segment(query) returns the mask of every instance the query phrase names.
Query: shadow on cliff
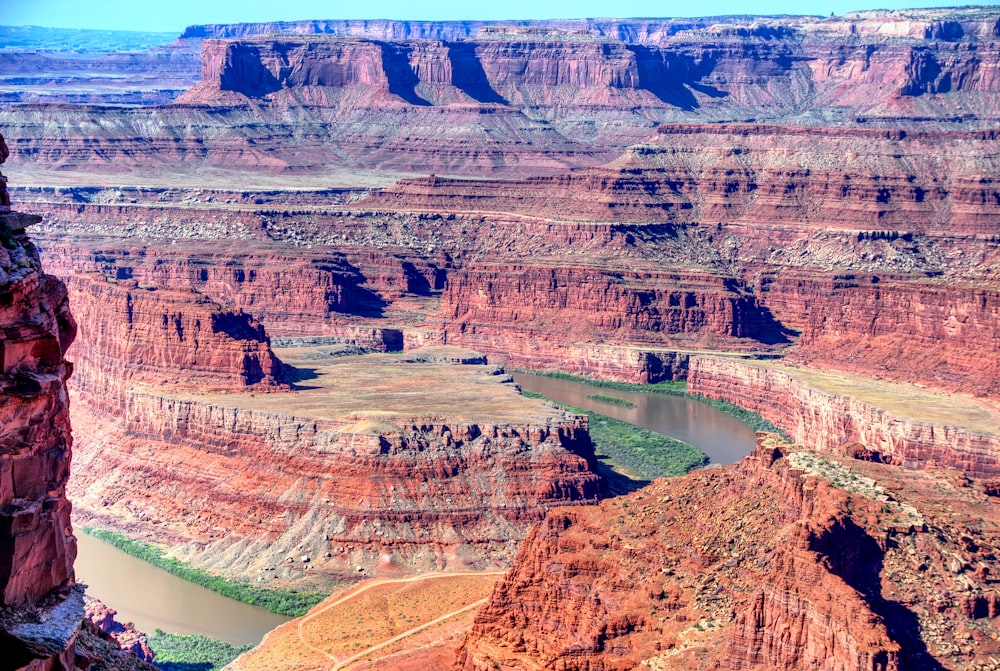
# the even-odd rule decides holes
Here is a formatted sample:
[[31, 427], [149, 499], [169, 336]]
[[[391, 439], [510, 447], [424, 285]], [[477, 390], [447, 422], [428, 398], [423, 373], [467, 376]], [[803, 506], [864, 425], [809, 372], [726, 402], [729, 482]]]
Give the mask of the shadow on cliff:
[[800, 331], [788, 327], [781, 323], [766, 306], [758, 304], [758, 319], [757, 332], [754, 337], [758, 341], [767, 345], [783, 345], [793, 343], [793, 338], [800, 336]]
[[663, 102], [680, 108], [686, 111], [692, 111], [701, 107], [693, 91], [712, 98], [722, 98], [729, 95], [725, 91], [697, 82], [715, 66], [709, 58], [697, 63], [692, 57], [675, 54], [666, 55], [663, 51], [651, 49], [641, 45], [626, 45], [626, 49], [634, 53], [639, 77], [639, 88], [649, 91]]
[[920, 633], [920, 626], [916, 615], [903, 604], [883, 597], [881, 576], [884, 566], [884, 551], [876, 540], [849, 518], [839, 520], [827, 533], [811, 538], [810, 549], [825, 556], [831, 572], [840, 577], [849, 585], [862, 594], [872, 611], [881, 617], [891, 638], [901, 646], [900, 671], [944, 671], [944, 667], [929, 653]]
[[223, 71], [220, 76], [220, 89], [235, 91], [251, 97], [263, 97], [282, 88], [283, 84], [265, 67], [259, 48], [247, 46], [233, 54], [231, 63]]
[[161, 671], [212, 671], [216, 667], [212, 663], [204, 662], [157, 662], [156, 667]]
[[596, 454], [597, 459], [596, 470], [604, 482], [602, 496], [618, 496], [628, 494], [636, 491], [650, 484], [652, 481], [640, 479], [633, 479], [612, 469], [604, 460], [608, 458], [606, 455]]
[[419, 80], [410, 63], [410, 56], [413, 48], [406, 45], [382, 42], [378, 42], [381, 54], [382, 65], [388, 81], [389, 92], [401, 98], [412, 105], [428, 106], [432, 104], [417, 94], [416, 89]]
[[448, 44], [448, 55], [452, 70], [452, 79], [454, 85], [476, 101], [483, 103], [496, 103], [507, 105], [508, 101], [501, 96], [492, 86], [489, 82], [476, 51], [476, 45], [472, 43], [457, 42]]

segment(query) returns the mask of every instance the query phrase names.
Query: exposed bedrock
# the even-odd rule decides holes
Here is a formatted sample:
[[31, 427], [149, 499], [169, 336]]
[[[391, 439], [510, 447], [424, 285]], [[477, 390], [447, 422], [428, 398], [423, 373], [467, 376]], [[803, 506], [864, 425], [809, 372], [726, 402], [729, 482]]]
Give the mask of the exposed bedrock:
[[970, 282], [943, 283], [932, 279], [871, 275], [863, 273], [823, 274], [813, 271], [784, 270], [761, 276], [758, 296], [787, 327], [799, 331], [798, 347], [790, 358], [812, 365], [919, 382], [943, 388], [994, 398], [1000, 395], [1000, 292], [986, 283], [978, 286]]
[[[73, 562], [77, 551], [70, 521], [70, 504], [65, 494], [71, 454], [69, 402], [65, 384], [72, 367], [62, 358], [76, 335], [76, 326], [68, 306], [65, 287], [56, 278], [42, 272], [37, 251], [23, 229], [41, 218], [14, 212], [0, 214], [0, 420], [0, 650], [5, 663], [14, 668], [30, 665], [62, 663], [71, 669], [74, 662], [73, 646], [82, 618], [82, 593], [74, 588]], [[48, 626], [44, 623], [50, 618], [57, 619]]]
[[683, 669], [710, 662], [719, 669], [780, 669], [807, 668], [889, 670], [903, 668], [902, 638], [880, 594], [877, 579], [890, 543], [878, 515], [864, 516], [879, 505], [859, 494], [851, 496], [791, 467], [770, 442], [736, 465], [657, 482], [647, 489], [588, 509], [552, 511], [525, 541], [510, 572], [478, 615], [458, 665], [465, 669], [505, 669], [538, 668], [626, 670], [647, 662], [652, 668]]
[[[553, 504], [594, 501], [601, 490], [585, 420], [522, 398], [489, 367], [474, 365], [440, 371], [460, 386], [468, 381], [489, 387], [488, 407], [532, 403], [531, 417], [507, 424], [491, 424], [484, 420], [402, 417], [365, 406], [333, 417], [303, 391], [270, 393], [266, 402], [287, 404], [287, 409], [261, 409], [260, 402], [226, 396], [178, 396], [139, 386], [129, 392], [122, 418], [113, 424], [83, 408], [78, 421], [106, 438], [80, 443], [74, 487], [78, 513], [91, 522], [176, 548], [182, 557], [199, 566], [255, 581], [261, 576], [328, 587], [331, 579], [395, 572], [506, 565], [523, 533]], [[387, 378], [383, 383], [407, 385], [428, 383]], [[343, 384], [333, 372], [329, 382], [315, 381], [314, 385]]]
[[450, 273], [441, 301], [441, 333], [445, 342], [496, 353], [515, 363], [537, 367], [566, 367], [592, 374], [646, 381], [679, 377], [686, 357], [675, 352], [659, 351], [680, 348], [713, 347], [728, 349], [758, 349], [786, 340], [781, 327], [755, 297], [730, 278], [697, 272], [641, 272], [601, 270], [591, 267], [544, 267], [519, 265], [479, 264]]
[[[152, 669], [89, 631], [84, 624], [83, 588], [75, 584], [73, 566], [77, 548], [70, 519], [71, 506], [66, 494], [72, 442], [66, 381], [73, 368], [63, 357], [76, 336], [77, 325], [69, 309], [66, 288], [56, 277], [43, 273], [37, 251], [24, 229], [39, 222], [41, 217], [12, 212], [5, 206], [0, 215], [0, 666], [25, 671], [73, 670], [88, 668], [93, 662], [117, 659], [121, 669]], [[0, 164], [6, 156], [6, 148], [0, 135]]]
[[[684, 28], [662, 30], [646, 26], [593, 28], [592, 34], [554, 30], [489, 31], [463, 40], [387, 38], [371, 34], [424, 33], [415, 27], [345, 29], [361, 36], [274, 35], [203, 41], [202, 80], [173, 104], [139, 109], [100, 108], [103, 124], [96, 134], [87, 121], [97, 110], [88, 106], [13, 105], [0, 112], [0, 122], [19, 138], [17, 162], [63, 170], [171, 172], [180, 162], [218, 168], [303, 173], [362, 168], [441, 174], [547, 175], [605, 162], [632, 144], [646, 140], [658, 124], [755, 120], [806, 125], [924, 128], [994, 128], [1000, 85], [995, 34], [982, 26], [997, 22], [997, 13], [981, 9], [978, 19], [889, 17], [823, 22], [813, 19], [733, 25], [726, 19], [713, 26], [693, 20]], [[256, 31], [249, 27], [231, 32], [248, 36]]]
[[[524, 542], [512, 567], [478, 615], [456, 666], [467, 670], [544, 668], [615, 671], [638, 668], [802, 669], [811, 667], [842, 670], [942, 669], [969, 664], [986, 664], [997, 647], [992, 619], [998, 594], [986, 571], [996, 560], [991, 553], [999, 538], [995, 507], [984, 493], [962, 486], [949, 471], [907, 471], [881, 464], [832, 460], [764, 436], [753, 453], [737, 464], [658, 481], [635, 493], [588, 508], [552, 510]], [[954, 518], [957, 500], [962, 500], [961, 520]]]
[[[879, 388], [856, 390], [853, 397], [848, 386], [842, 393], [824, 390], [822, 382], [811, 384], [794, 369], [778, 369], [759, 364], [708, 357], [692, 357], [687, 381], [691, 392], [737, 404], [760, 414], [791, 434], [796, 441], [812, 449], [837, 454], [846, 454], [857, 450], [858, 443], [877, 459], [911, 468], [922, 468], [931, 465], [951, 467], [976, 478], [995, 479], [1000, 476], [1000, 423], [994, 410], [984, 407], [978, 409], [971, 399], [958, 406], [942, 397], [922, 396], [919, 389], [911, 389], [908, 397], [895, 386], [888, 386], [880, 395]], [[981, 426], [971, 424], [964, 410], [970, 406], [976, 417], [982, 416]], [[926, 419], [934, 409], [934, 419]], [[944, 403], [943, 410], [934, 406]]]
[[114, 280], [98, 274], [80, 274], [66, 277], [72, 303], [82, 325], [79, 345], [72, 351], [76, 366], [73, 387], [86, 396], [88, 402], [114, 417], [124, 407], [126, 391], [136, 382], [194, 387], [205, 390], [242, 389], [253, 386], [266, 388], [279, 384], [283, 376], [281, 362], [272, 353], [263, 327], [246, 314], [227, 310], [195, 291], [139, 285], [136, 280]]
[[565, 175], [517, 180], [480, 181], [434, 177], [403, 180], [394, 186], [371, 194], [365, 203], [370, 206], [456, 211], [512, 212], [557, 218], [712, 225], [745, 224], [760, 227], [827, 227], [868, 232], [897, 231], [901, 234], [995, 235], [1000, 219], [1000, 185], [994, 177], [1000, 169], [995, 132], [911, 132], [734, 124], [712, 125], [661, 125], [654, 139], [632, 147], [608, 165]]

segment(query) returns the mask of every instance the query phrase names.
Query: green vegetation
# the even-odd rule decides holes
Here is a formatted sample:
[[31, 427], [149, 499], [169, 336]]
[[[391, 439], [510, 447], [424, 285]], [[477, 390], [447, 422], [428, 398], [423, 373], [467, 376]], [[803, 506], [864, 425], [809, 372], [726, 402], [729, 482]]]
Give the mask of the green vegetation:
[[200, 635], [183, 635], [165, 632], [158, 628], [154, 633], [147, 636], [148, 643], [155, 654], [154, 665], [162, 671], [215, 671], [224, 667], [239, 655], [251, 649], [251, 645], [239, 647]]
[[792, 442], [787, 433], [759, 414], [746, 409], [738, 405], [729, 402], [711, 398], [698, 394], [684, 394], [688, 397], [709, 405], [719, 410], [735, 417], [749, 426], [756, 431], [778, 433], [786, 440]]
[[687, 396], [687, 381], [663, 381], [651, 384], [637, 384], [614, 381], [594, 379], [558, 371], [545, 371], [516, 368], [510, 368], [511, 371], [524, 373], [557, 379], [563, 379], [587, 384], [595, 387], [612, 389], [623, 391], [664, 394], [668, 395]]
[[[687, 392], [687, 381], [664, 381], [652, 384], [634, 384], [614, 381], [598, 380], [557, 371], [541, 371], [526, 369], [511, 369], [516, 371], [546, 377], [575, 381], [596, 387], [647, 393], [655, 393], [689, 398], [705, 403], [742, 421], [756, 431], [771, 432], [777, 433], [787, 440], [792, 441], [787, 433], [760, 415], [735, 404]], [[604, 400], [612, 397], [604, 397], [596, 400]], [[593, 399], [599, 395], [587, 396]]]
[[191, 566], [172, 557], [167, 557], [161, 549], [147, 543], [130, 539], [123, 535], [111, 531], [89, 527], [81, 527], [83, 532], [108, 543], [128, 554], [148, 562], [179, 577], [212, 590], [235, 600], [265, 608], [275, 613], [291, 616], [299, 616], [304, 614], [312, 607], [324, 599], [327, 595], [315, 593], [303, 593], [290, 590], [270, 589], [259, 587], [247, 581], [232, 581]]
[[628, 400], [617, 397], [600, 394], [587, 395], [587, 398], [595, 401], [617, 405], [624, 407], [631, 408], [635, 407], [634, 403]]
[[708, 463], [708, 457], [696, 447], [673, 438], [635, 425], [576, 407], [556, 402], [534, 392], [522, 391], [525, 396], [549, 401], [571, 412], [588, 416], [591, 436], [596, 452], [607, 456], [610, 462], [644, 479], [681, 475]]

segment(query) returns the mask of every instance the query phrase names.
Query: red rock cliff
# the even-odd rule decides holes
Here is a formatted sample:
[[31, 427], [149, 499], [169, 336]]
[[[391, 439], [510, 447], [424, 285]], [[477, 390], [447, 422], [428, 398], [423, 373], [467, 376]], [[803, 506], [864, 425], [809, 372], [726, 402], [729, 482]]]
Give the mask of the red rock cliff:
[[[75, 584], [73, 566], [77, 548], [70, 519], [71, 506], [66, 494], [72, 442], [66, 381], [73, 367], [63, 358], [78, 332], [69, 308], [66, 288], [58, 279], [43, 272], [37, 250], [25, 233], [25, 227], [40, 222], [40, 217], [10, 211], [5, 197], [0, 214], [0, 667], [25, 671], [81, 670], [113, 659], [122, 670], [152, 671], [152, 667], [138, 661], [84, 626], [83, 589]], [[6, 148], [0, 135], [0, 164], [6, 156]], [[0, 174], [0, 190], [7, 182]]]
[[935, 413], [936, 420], [919, 419], [921, 404], [946, 403], [944, 396], [915, 396], [910, 402], [909, 415], [895, 414], [861, 398], [825, 391], [796, 377], [794, 369], [780, 370], [738, 361], [709, 357], [692, 357], [688, 379], [690, 392], [731, 402], [756, 412], [791, 434], [796, 441], [813, 449], [842, 455], [854, 444], [861, 444], [884, 460], [911, 468], [920, 468], [935, 464], [956, 469], [974, 477], [992, 479], [1000, 476], [1000, 421], [988, 407], [979, 408], [987, 426], [979, 431], [949, 424], [967, 421], [958, 409], [953, 416], [943, 419], [941, 411]]
[[[991, 619], [997, 593], [992, 581], [970, 567], [990, 554], [999, 539], [996, 511], [985, 494], [955, 483], [947, 473], [908, 472], [886, 465], [855, 462], [849, 468], [767, 437], [749, 457], [734, 465], [656, 482], [641, 491], [588, 508], [552, 511], [524, 542], [513, 567], [478, 614], [457, 666], [466, 670], [546, 668], [613, 671], [640, 668], [800, 669], [805, 668], [880, 671], [910, 668], [948, 668], [966, 663], [986, 665], [997, 646]], [[969, 511], [951, 525], [956, 499]], [[969, 599], [950, 600], [951, 588], [964, 592], [968, 582]]]
[[112, 280], [97, 274], [69, 276], [67, 283], [76, 312], [82, 324], [80, 342], [75, 350], [77, 365], [74, 386], [86, 395], [87, 401], [113, 414], [124, 406], [126, 388], [138, 382], [199, 387], [203, 389], [241, 389], [251, 386], [275, 386], [282, 377], [281, 362], [272, 354], [264, 328], [246, 314], [226, 310], [194, 291], [140, 286], [135, 280]]

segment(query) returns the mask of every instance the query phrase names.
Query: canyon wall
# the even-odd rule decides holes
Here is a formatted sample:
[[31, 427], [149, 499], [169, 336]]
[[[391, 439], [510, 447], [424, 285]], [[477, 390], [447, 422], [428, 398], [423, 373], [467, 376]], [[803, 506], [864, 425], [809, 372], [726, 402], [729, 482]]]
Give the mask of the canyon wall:
[[[957, 408], [952, 416], [956, 426], [920, 419], [922, 399], [918, 396], [910, 402], [909, 412], [905, 415], [881, 408], [874, 402], [822, 390], [797, 377], [794, 369], [782, 370], [751, 363], [711, 357], [694, 357], [690, 363], [688, 382], [690, 392], [736, 404], [758, 413], [789, 433], [797, 442], [816, 450], [837, 454], [845, 454], [861, 445], [878, 459], [911, 468], [923, 468], [931, 464], [953, 468], [977, 478], [994, 479], [1000, 475], [1000, 422], [993, 418], [994, 429], [980, 432], [963, 427], [968, 421]], [[938, 403], [949, 403], [943, 396], [937, 399]], [[884, 393], [885, 402], [891, 402], [890, 394]], [[984, 407], [987, 416], [992, 412]]]
[[[755, 451], [738, 464], [659, 481], [637, 492], [584, 509], [554, 509], [525, 541], [511, 570], [477, 616], [455, 668], [507, 670], [537, 668], [622, 670], [638, 668], [687, 669], [703, 666], [726, 669], [869, 669], [944, 668], [960, 663], [985, 664], [997, 645], [990, 637], [995, 587], [971, 568], [998, 540], [995, 512], [985, 494], [955, 484], [943, 472], [902, 474], [890, 466], [858, 462], [847, 466], [763, 435]], [[968, 513], [954, 532], [946, 532], [955, 498], [943, 505], [935, 487], [959, 498]], [[970, 591], [968, 600], [941, 602], [944, 584]], [[974, 533], [983, 546], [963, 546], [962, 536]], [[902, 577], [919, 564], [934, 574]], [[946, 566], [956, 552], [955, 573]]]
[[911, 132], [838, 128], [815, 128], [744, 124], [703, 125], [661, 125], [652, 140], [632, 147], [607, 166], [559, 176], [497, 181], [428, 178], [405, 180], [390, 188], [373, 192], [364, 202], [370, 206], [519, 213], [557, 218], [684, 224], [829, 227], [864, 232], [898, 231], [902, 234], [994, 235], [1000, 222], [995, 205], [1000, 202], [1000, 187], [993, 177], [999, 168], [995, 132]]
[[[82, 105], [11, 104], [0, 111], [0, 122], [19, 138], [16, 162], [65, 171], [116, 173], [126, 170], [169, 173], [181, 162], [225, 170], [337, 175], [343, 180], [364, 181], [357, 169], [457, 175], [550, 175], [605, 163], [629, 146], [647, 140], [661, 124], [761, 121], [808, 126], [925, 129], [990, 129], [995, 126], [999, 87], [994, 10], [962, 10], [915, 12], [824, 19], [779, 17], [751, 22], [739, 17], [703, 20], [585, 22], [581, 28], [452, 25], [320, 22], [276, 27], [286, 35], [257, 35], [275, 26], [250, 25], [194, 30], [201, 38], [221, 34], [234, 39], [187, 39], [151, 58], [156, 72], [201, 41], [202, 79], [172, 104], [138, 109], [99, 109], [105, 123], [97, 134], [86, 122], [99, 108]], [[130, 74], [135, 65], [123, 57], [122, 70]]]
[[97, 274], [67, 276], [66, 281], [74, 310], [82, 325], [79, 344], [73, 351], [76, 366], [73, 387], [87, 397], [87, 402], [114, 416], [124, 407], [127, 390], [136, 383], [192, 387], [208, 391], [224, 389], [238, 390], [253, 386], [265, 388], [279, 384], [283, 377], [282, 364], [272, 352], [263, 327], [244, 313], [226, 310], [195, 291], [142, 286], [135, 280], [114, 280]]
[[82, 592], [74, 586], [73, 563], [76, 551], [66, 490], [72, 443], [66, 382], [73, 368], [63, 357], [76, 335], [76, 324], [68, 308], [65, 287], [55, 278], [42, 272], [37, 251], [23, 229], [41, 218], [12, 212], [8, 213], [0, 213], [0, 402], [0, 583], [0, 646], [5, 662], [16, 668], [42, 669], [54, 663], [73, 669], [75, 662], [73, 647], [83, 615]]
[[[154, 669], [96, 631], [85, 620], [83, 587], [75, 583], [73, 568], [76, 552], [67, 489], [73, 440], [70, 429], [69, 397], [65, 383], [74, 367], [64, 357], [77, 335], [77, 325], [69, 309], [66, 287], [57, 278], [42, 271], [38, 251], [25, 232], [26, 226], [39, 224], [41, 217], [10, 211], [5, 199], [0, 214], [0, 659], [4, 668], [23, 671], [82, 670], [106, 663], [124, 671], [150, 671]], [[6, 156], [6, 148], [0, 135], [0, 163]], [[0, 187], [6, 197], [6, 179], [0, 176]]]
[[[255, 398], [227, 395], [179, 395], [169, 390], [137, 386], [128, 392], [126, 407], [116, 423], [82, 405], [75, 421], [100, 439], [78, 442], [78, 468], [72, 488], [82, 520], [172, 547], [185, 561], [234, 578], [292, 581], [317, 589], [329, 588], [331, 581], [374, 575], [505, 565], [523, 534], [553, 504], [594, 501], [602, 489], [584, 419], [539, 404], [528, 413], [511, 411], [509, 423], [465, 416], [454, 404], [447, 419], [417, 414], [408, 419], [362, 400], [348, 401], [354, 411], [323, 411], [342, 402], [319, 400], [306, 391], [278, 392]], [[447, 376], [456, 390], [471, 382], [487, 387], [489, 408], [527, 402], [491, 366], [454, 364], [439, 373]], [[374, 359], [337, 364], [307, 383], [314, 389], [344, 385], [345, 366], [380, 367]], [[400, 375], [399, 368], [386, 368], [379, 384], [408, 388], [429, 383]]]

